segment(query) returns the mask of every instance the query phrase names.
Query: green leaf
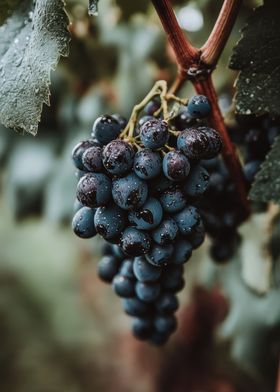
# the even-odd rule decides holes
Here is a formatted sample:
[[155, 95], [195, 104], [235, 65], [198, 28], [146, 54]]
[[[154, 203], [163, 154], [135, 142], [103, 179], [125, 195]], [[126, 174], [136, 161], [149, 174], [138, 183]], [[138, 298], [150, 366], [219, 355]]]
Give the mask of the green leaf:
[[12, 11], [12, 10], [16, 8], [20, 2], [20, 0], [1, 0], [0, 9], [0, 26], [1, 26], [10, 14]]
[[243, 30], [242, 38], [234, 49], [230, 62], [230, 68], [241, 71], [238, 77], [236, 85], [237, 93], [235, 98], [237, 112], [241, 114], [250, 114], [261, 115], [267, 113], [271, 115], [280, 115], [280, 53], [279, 49], [280, 45], [280, 31], [279, 27], [280, 13], [280, 6], [278, 1], [272, 0], [266, 0], [264, 5], [256, 9], [248, 20], [248, 23]]
[[249, 194], [249, 199], [257, 201], [268, 202], [272, 201], [280, 204], [280, 137], [278, 137], [275, 142], [271, 150], [268, 154], [265, 160], [256, 176], [255, 182], [253, 184]]
[[68, 52], [69, 40], [69, 33], [67, 29], [68, 19], [64, 9], [64, 2], [60, 0], [23, 0], [0, 28], [0, 122], [5, 126], [23, 133], [26, 132], [36, 135], [43, 103], [49, 104], [50, 71], [55, 68], [61, 55], [66, 56]]
[[94, 16], [98, 14], [98, 4], [99, 0], [89, 0], [88, 12], [90, 16]]

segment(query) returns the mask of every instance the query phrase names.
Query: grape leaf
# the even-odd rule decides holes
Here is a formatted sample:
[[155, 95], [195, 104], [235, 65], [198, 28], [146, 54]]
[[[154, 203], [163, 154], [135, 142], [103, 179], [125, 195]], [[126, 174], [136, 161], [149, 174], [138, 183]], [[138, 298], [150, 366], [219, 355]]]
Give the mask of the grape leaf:
[[278, 137], [275, 142], [271, 150], [266, 157], [266, 159], [262, 165], [259, 172], [257, 173], [256, 177], [249, 194], [249, 199], [257, 201], [268, 202], [273, 201], [280, 204], [280, 158], [280, 137]]
[[272, 0], [266, 0], [263, 6], [257, 8], [248, 20], [248, 23], [243, 30], [242, 37], [234, 49], [230, 62], [230, 68], [241, 71], [236, 82], [237, 93], [235, 99], [237, 112], [241, 114], [250, 114], [261, 115], [267, 113], [271, 115], [280, 115], [280, 54], [279, 50], [280, 44], [280, 31], [279, 27], [280, 11], [280, 6], [278, 1]]
[[98, 4], [99, 0], [89, 0], [88, 12], [90, 16], [94, 16], [98, 14]]
[[64, 9], [64, 2], [60, 0], [24, 0], [16, 7], [0, 28], [0, 122], [5, 126], [23, 133], [26, 132], [36, 135], [43, 103], [49, 104], [50, 71], [57, 65], [60, 55], [66, 56], [68, 54], [69, 34], [67, 29], [68, 19]]

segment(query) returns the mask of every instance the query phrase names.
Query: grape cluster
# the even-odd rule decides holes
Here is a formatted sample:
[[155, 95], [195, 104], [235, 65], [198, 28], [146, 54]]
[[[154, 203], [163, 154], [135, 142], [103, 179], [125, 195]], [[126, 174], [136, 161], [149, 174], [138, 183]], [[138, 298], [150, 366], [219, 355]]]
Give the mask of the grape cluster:
[[[270, 149], [276, 138], [280, 133], [280, 127], [279, 120], [274, 120], [266, 116], [263, 120], [253, 118], [249, 124], [247, 119], [246, 128], [241, 130], [242, 136], [238, 143], [243, 155], [244, 159], [244, 173], [245, 177], [250, 185], [254, 180], [255, 176], [259, 170], [261, 165]], [[244, 124], [242, 124], [242, 119], [240, 119], [241, 124], [240, 125], [244, 127]]]
[[[241, 238], [238, 232], [238, 228], [244, 221], [245, 217], [242, 213], [242, 207], [236, 195], [236, 191], [226, 167], [219, 157], [203, 162], [210, 175], [209, 185], [204, 198], [200, 202], [199, 206], [203, 217], [206, 231], [212, 240], [210, 248], [210, 252], [212, 259], [218, 263], [228, 261], [235, 253], [241, 241]], [[229, 129], [229, 133], [233, 142], [237, 145], [244, 162], [243, 171], [249, 187], [252, 183], [271, 146], [280, 132], [279, 120], [273, 120], [267, 117], [262, 119], [246, 116], [246, 120], [240, 117], [234, 127]], [[266, 210], [266, 205], [261, 204], [251, 206], [255, 212]]]
[[176, 319], [173, 315], [179, 305], [175, 293], [184, 287], [183, 264], [189, 260], [193, 250], [201, 245], [205, 236], [205, 229], [200, 211], [196, 204], [205, 192], [209, 182], [209, 175], [201, 162], [215, 158], [221, 150], [221, 141], [217, 132], [201, 123], [199, 119], [208, 115], [211, 109], [207, 97], [195, 96], [188, 103], [188, 115], [193, 121], [191, 126], [182, 129], [156, 114], [161, 111], [158, 101], [151, 101], [144, 110], [145, 115], [134, 124], [133, 136], [126, 132], [126, 120], [118, 115], [104, 115], [95, 120], [90, 139], [79, 143], [73, 150], [72, 157], [78, 173], [76, 212], [72, 224], [74, 232], [81, 238], [89, 238], [99, 234], [107, 243], [103, 257], [99, 264], [99, 276], [105, 281], [112, 283], [114, 290], [118, 296], [122, 297], [125, 311], [134, 318], [132, 330], [135, 336], [140, 339], [145, 339], [156, 344], [163, 344], [176, 327]]

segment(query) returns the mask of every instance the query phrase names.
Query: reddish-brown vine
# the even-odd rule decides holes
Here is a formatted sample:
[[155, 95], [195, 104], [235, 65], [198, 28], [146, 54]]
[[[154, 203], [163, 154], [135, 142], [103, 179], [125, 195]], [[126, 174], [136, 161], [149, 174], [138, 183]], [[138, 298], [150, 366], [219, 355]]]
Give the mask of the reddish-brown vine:
[[234, 146], [229, 138], [222, 114], [218, 105], [217, 94], [213, 85], [211, 73], [214, 69], [231, 31], [241, 5], [242, 0], [225, 0], [213, 29], [205, 43], [200, 49], [194, 47], [185, 35], [179, 25], [172, 6], [170, 0], [152, 0], [167, 36], [167, 38], [175, 54], [178, 67], [178, 72], [176, 80], [170, 90], [171, 94], [177, 92], [188, 79], [192, 82], [197, 92], [207, 96], [210, 100], [212, 104], [212, 113], [210, 119], [211, 124], [220, 134], [223, 141], [223, 149], [222, 154], [226, 165], [233, 181], [236, 187], [239, 198], [244, 210], [244, 215], [248, 216], [250, 212], [250, 205], [247, 196], [247, 187], [240, 162]]

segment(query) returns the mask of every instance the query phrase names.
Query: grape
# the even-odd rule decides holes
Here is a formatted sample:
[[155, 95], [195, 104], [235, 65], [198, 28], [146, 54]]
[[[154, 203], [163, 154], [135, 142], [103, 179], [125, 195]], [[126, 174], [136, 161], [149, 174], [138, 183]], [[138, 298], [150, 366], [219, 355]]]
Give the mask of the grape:
[[82, 141], [77, 144], [72, 151], [72, 160], [74, 164], [76, 167], [77, 168], [81, 170], [84, 170], [84, 166], [82, 161], [82, 157], [84, 153], [88, 148], [98, 146], [93, 140], [89, 139], [89, 140]]
[[151, 343], [157, 346], [160, 346], [166, 343], [169, 337], [169, 334], [164, 333], [160, 333], [156, 331], [150, 338], [149, 340], [150, 342]]
[[252, 160], [254, 161], [247, 162], [244, 167], [244, 173], [245, 177], [249, 184], [251, 184], [254, 180], [255, 176], [259, 170], [262, 162], [258, 160]]
[[136, 317], [146, 316], [149, 314], [150, 310], [150, 306], [146, 303], [135, 297], [131, 298], [127, 298], [123, 300], [123, 306], [126, 313], [131, 316]]
[[160, 194], [164, 191], [170, 188], [174, 188], [174, 182], [170, 180], [165, 176], [164, 175], [160, 175], [149, 183], [149, 187], [151, 188], [152, 193], [156, 193]]
[[160, 201], [163, 208], [166, 212], [170, 213], [174, 213], [179, 211], [183, 209], [186, 205], [186, 200], [182, 192], [179, 188], [175, 187], [171, 188], [173, 189], [169, 189], [163, 192], [162, 196], [160, 197]]
[[117, 113], [113, 114], [112, 116], [120, 125], [123, 130], [126, 126], [128, 122], [126, 118]]
[[85, 150], [82, 156], [82, 161], [84, 168], [88, 170], [88, 171], [97, 172], [101, 172], [104, 170], [102, 162], [102, 151], [101, 147], [97, 146], [93, 146]]
[[246, 134], [245, 138], [245, 142], [248, 150], [250, 151], [250, 155], [255, 159], [262, 159], [264, 154], [264, 152], [268, 151], [269, 147], [269, 143], [268, 142], [266, 133], [261, 129], [258, 129], [254, 128], [249, 130]]
[[115, 244], [113, 245], [111, 245], [112, 252], [115, 257], [120, 260], [122, 260], [126, 258], [126, 256], [119, 246]]
[[123, 259], [119, 272], [119, 274], [127, 278], [132, 280], [136, 278], [135, 277], [133, 270], [133, 259], [125, 259], [124, 261]]
[[85, 176], [88, 172], [84, 170], [80, 170], [78, 169], [75, 173], [75, 175], [78, 182], [83, 176]]
[[112, 174], [119, 175], [124, 175], [132, 168], [134, 155], [134, 150], [130, 144], [122, 140], [117, 140], [112, 141], [104, 147], [103, 154], [102, 153], [103, 159], [103, 164], [107, 171]]
[[76, 214], [76, 212], [80, 210], [80, 209], [84, 207], [82, 203], [77, 199], [75, 199], [73, 209], [74, 214]]
[[208, 116], [210, 114], [211, 110], [211, 106], [210, 102], [206, 96], [202, 95], [195, 95], [189, 100], [188, 105], [188, 110], [190, 114], [193, 118], [204, 118]]
[[198, 164], [198, 165], [193, 166], [191, 170], [187, 180], [183, 187], [183, 192], [184, 190], [185, 195], [194, 198], [196, 198], [204, 194], [207, 188], [208, 188], [209, 180], [209, 174], [206, 169], [202, 166]]
[[146, 180], [149, 179], [153, 178], [160, 174], [162, 165], [162, 160], [160, 154], [149, 149], [142, 149], [136, 153], [134, 160], [134, 171], [137, 175], [139, 177]]
[[145, 340], [148, 339], [151, 335], [153, 329], [153, 325], [151, 319], [149, 318], [136, 318], [133, 320], [132, 329], [133, 334], [137, 339], [141, 340]]
[[92, 208], [106, 205], [109, 201], [111, 197], [111, 181], [106, 175], [99, 173], [88, 173], [79, 180], [77, 187], [77, 199], [84, 205]]
[[155, 267], [149, 263], [147, 261], [144, 257], [136, 257], [134, 260], [133, 264], [133, 268], [134, 274], [136, 278], [138, 281], [147, 282], [152, 282], [157, 281], [160, 277], [162, 272], [160, 268]]
[[196, 119], [191, 116], [189, 112], [187, 107], [183, 107], [180, 111], [171, 121], [172, 125], [179, 131], [182, 131], [194, 125], [197, 121]]
[[134, 296], [135, 292], [135, 285], [134, 281], [126, 277], [119, 274], [113, 278], [113, 282], [112, 282], [114, 290], [118, 296], [125, 298], [129, 298]]
[[183, 266], [181, 265], [169, 265], [163, 273], [162, 275], [161, 284], [162, 286], [165, 290], [169, 290], [175, 292], [175, 291], [179, 291], [183, 288], [184, 284], [184, 281], [182, 276], [183, 274]]
[[94, 219], [94, 223], [96, 230], [102, 237], [106, 239], [110, 239], [120, 235], [125, 226], [126, 222], [124, 211], [115, 205], [108, 205], [110, 206], [99, 207], [96, 211]]
[[207, 127], [199, 127], [197, 128], [191, 128], [182, 132], [178, 137], [177, 142], [177, 148], [187, 157], [191, 159], [210, 159], [216, 156], [221, 150], [222, 145], [221, 140], [219, 135], [216, 131], [211, 128]]
[[78, 237], [83, 238], [89, 238], [93, 237], [97, 234], [94, 225], [94, 219], [96, 210], [88, 207], [81, 207], [76, 213], [73, 218], [72, 223], [72, 228], [74, 232]]
[[192, 230], [191, 236], [187, 237], [190, 242], [193, 248], [193, 249], [197, 249], [204, 241], [205, 237], [205, 228], [203, 223], [201, 219], [200, 221]]
[[165, 333], [169, 334], [173, 332], [176, 329], [177, 325], [176, 319], [174, 315], [166, 315], [164, 316], [159, 316], [155, 318], [155, 327], [157, 331], [161, 333]]
[[267, 132], [267, 138], [269, 145], [275, 144], [274, 143], [277, 137], [280, 133], [280, 127], [278, 126], [273, 126], [269, 128]]
[[163, 163], [163, 171], [167, 178], [168, 178], [173, 181], [181, 181], [187, 178], [188, 175], [190, 171], [190, 164], [187, 158], [179, 151], [170, 151], [164, 156]]
[[144, 111], [146, 114], [151, 116], [161, 107], [161, 103], [159, 99], [153, 99], [145, 106]]
[[153, 302], [159, 297], [161, 288], [159, 283], [151, 282], [143, 282], [137, 281], [136, 286], [135, 284], [135, 289], [137, 297], [141, 300], [148, 303], [152, 303]]
[[155, 119], [148, 121], [143, 124], [140, 129], [140, 135], [141, 141], [144, 146], [144, 147], [152, 149], [157, 149], [164, 146], [167, 142], [168, 138], [168, 126], [166, 122], [159, 119]]
[[148, 194], [148, 187], [146, 182], [135, 175], [132, 173], [122, 178], [115, 179], [113, 182], [112, 195], [115, 202], [118, 206], [125, 210], [129, 210], [136, 209], [142, 206], [145, 202], [147, 198]]
[[107, 144], [118, 137], [122, 129], [122, 127], [118, 121], [114, 118], [108, 115], [104, 115], [99, 117], [94, 121], [92, 132], [92, 137], [96, 138], [99, 143], [103, 145]]
[[114, 256], [110, 255], [106, 256], [103, 256], [101, 260], [99, 261], [98, 266], [98, 275], [100, 279], [108, 283], [111, 283], [114, 277], [117, 275], [120, 264], [120, 261], [115, 258]]
[[122, 249], [127, 255], [132, 256], [139, 256], [141, 255], [149, 252], [151, 245], [151, 240], [147, 233], [143, 232], [140, 231], [132, 227], [127, 227], [124, 231], [121, 238], [121, 243]]
[[162, 220], [163, 214], [162, 206], [158, 200], [154, 198], [149, 198], [143, 206], [139, 210], [130, 212], [128, 216], [130, 223], [138, 229], [145, 230], [150, 230], [158, 226]]
[[178, 309], [179, 305], [177, 297], [172, 293], [167, 292], [163, 292], [160, 297], [156, 300], [155, 305], [156, 308], [159, 313], [163, 314], [167, 314], [175, 312]]
[[172, 255], [172, 263], [175, 264], [179, 265], [184, 263], [188, 261], [192, 254], [193, 245], [186, 239], [184, 238], [178, 238], [175, 243], [174, 246], [174, 251]]
[[175, 215], [174, 214], [174, 218], [178, 226], [181, 233], [181, 234], [186, 235], [191, 234], [196, 225], [200, 223], [201, 218], [200, 216], [197, 208], [193, 206], [187, 206], [181, 211]]
[[171, 262], [170, 258], [172, 254], [174, 249], [172, 245], [171, 244], [163, 246], [157, 245], [159, 244], [154, 244], [152, 248], [149, 253], [147, 253], [145, 257], [146, 257], [147, 261], [153, 265], [158, 267], [166, 265]]
[[170, 218], [166, 218], [168, 219], [163, 220], [159, 226], [152, 232], [152, 237], [155, 242], [160, 245], [166, 245], [173, 242], [178, 232], [178, 227], [174, 219]]

